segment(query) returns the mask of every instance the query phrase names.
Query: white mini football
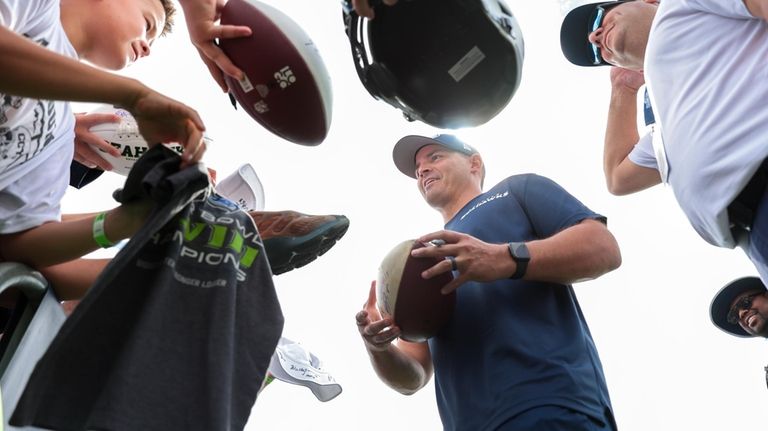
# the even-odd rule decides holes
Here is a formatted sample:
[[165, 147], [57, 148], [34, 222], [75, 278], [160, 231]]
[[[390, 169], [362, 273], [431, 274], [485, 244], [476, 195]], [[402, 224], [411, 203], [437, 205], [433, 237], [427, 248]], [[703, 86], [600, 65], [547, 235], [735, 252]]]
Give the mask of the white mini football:
[[243, 109], [260, 124], [275, 134], [294, 143], [311, 146], [320, 144], [326, 137], [331, 123], [332, 97], [330, 77], [318, 50], [311, 39], [297, 23], [284, 13], [273, 7], [255, 0], [229, 0], [221, 11], [221, 24], [247, 26], [252, 29], [252, 36], [220, 40], [220, 47], [227, 55], [245, 74], [245, 78], [239, 82], [228, 76], [225, 77], [232, 93]]
[[[99, 155], [113, 166], [112, 172], [127, 176], [133, 166], [140, 156], [150, 148], [139, 132], [138, 125], [133, 116], [127, 110], [110, 105], [103, 105], [90, 112], [90, 114], [115, 114], [121, 118], [120, 123], [106, 123], [98, 124], [90, 128], [91, 131], [119, 150], [121, 155], [116, 157], [96, 147], [92, 147], [99, 151]], [[165, 145], [180, 154], [183, 152], [183, 145], [176, 143], [170, 143]], [[204, 136], [206, 144], [210, 144], [211, 140]]]

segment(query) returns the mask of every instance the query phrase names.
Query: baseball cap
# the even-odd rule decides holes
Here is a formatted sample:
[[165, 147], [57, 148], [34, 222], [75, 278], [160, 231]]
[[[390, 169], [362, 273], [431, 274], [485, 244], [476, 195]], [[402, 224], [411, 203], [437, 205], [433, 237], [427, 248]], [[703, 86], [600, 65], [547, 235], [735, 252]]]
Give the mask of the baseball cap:
[[753, 335], [748, 333], [737, 323], [735, 324], [728, 322], [727, 316], [733, 302], [738, 296], [750, 291], [759, 290], [766, 290], [766, 287], [758, 277], [744, 277], [735, 280], [723, 287], [715, 296], [710, 307], [710, 316], [713, 323], [722, 330], [732, 335], [740, 337], [753, 337]]
[[268, 371], [274, 378], [288, 383], [308, 387], [319, 401], [326, 402], [338, 396], [342, 391], [342, 387], [329, 372], [324, 369], [320, 359], [302, 345], [285, 337], [281, 337], [271, 359]]
[[433, 144], [439, 145], [450, 150], [467, 155], [478, 154], [477, 150], [462, 141], [452, 134], [439, 134], [432, 137], [428, 137], [417, 135], [409, 135], [402, 138], [397, 142], [393, 150], [393, 159], [396, 166], [402, 173], [412, 178], [416, 179], [415, 170], [416, 170], [415, 157], [418, 151], [425, 146]]
[[597, 11], [598, 7], [611, 7], [634, 0], [620, 0], [618, 1], [600, 2], [583, 5], [575, 8], [568, 13], [562, 22], [560, 38], [562, 51], [565, 57], [572, 63], [579, 66], [596, 66], [609, 65], [600, 55], [600, 63], [594, 64], [594, 54], [592, 45], [588, 39], [588, 35], [593, 31], [592, 27]]
[[250, 164], [246, 163], [238, 168], [237, 170], [219, 182], [215, 187], [216, 192], [226, 198], [236, 203], [240, 207], [246, 211], [262, 211], [265, 207], [265, 195], [263, 187], [257, 175], [255, 170]]

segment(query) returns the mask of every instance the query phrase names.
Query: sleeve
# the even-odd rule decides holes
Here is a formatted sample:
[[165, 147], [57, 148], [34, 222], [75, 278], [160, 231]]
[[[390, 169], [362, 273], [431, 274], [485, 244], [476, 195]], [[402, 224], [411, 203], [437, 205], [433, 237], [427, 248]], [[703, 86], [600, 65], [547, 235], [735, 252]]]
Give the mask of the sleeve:
[[684, 0], [691, 9], [735, 19], [762, 19], [756, 17], [751, 14], [742, 0]]
[[509, 190], [520, 203], [528, 218], [538, 238], [548, 238], [565, 229], [577, 224], [586, 219], [594, 219], [606, 223], [607, 218], [592, 211], [555, 182], [545, 177], [533, 174], [527, 174], [522, 176], [508, 178]]
[[650, 132], [640, 138], [640, 139], [628, 156], [631, 162], [639, 166], [654, 169], [658, 169], [658, 167], [653, 148], [652, 139], [652, 132]]
[[12, 26], [14, 22], [14, 8], [12, 7], [13, 3], [9, 0], [0, 0], [0, 25], [9, 29], [9, 30], [13, 30]]
[[19, 34], [23, 34], [40, 25], [46, 25], [50, 26], [55, 25], [59, 18], [59, 2], [54, 0], [0, 0], [0, 25], [1, 25]]

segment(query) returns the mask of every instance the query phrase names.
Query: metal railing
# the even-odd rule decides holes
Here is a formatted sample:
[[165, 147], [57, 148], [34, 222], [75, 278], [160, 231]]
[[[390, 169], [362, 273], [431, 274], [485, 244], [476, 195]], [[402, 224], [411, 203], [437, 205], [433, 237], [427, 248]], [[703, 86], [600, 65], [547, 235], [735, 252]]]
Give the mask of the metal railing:
[[8, 262], [1, 262], [0, 267], [0, 294], [11, 288], [18, 289], [20, 294], [15, 308], [0, 340], [0, 376], [3, 375], [24, 334], [40, 304], [48, 286], [47, 281], [40, 273], [20, 263]]

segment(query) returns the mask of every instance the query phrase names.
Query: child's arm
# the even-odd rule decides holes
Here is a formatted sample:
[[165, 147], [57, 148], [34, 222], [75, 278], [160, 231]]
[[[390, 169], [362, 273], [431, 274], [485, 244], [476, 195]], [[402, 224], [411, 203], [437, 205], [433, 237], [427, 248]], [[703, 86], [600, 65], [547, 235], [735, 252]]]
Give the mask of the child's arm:
[[77, 300], [82, 298], [111, 259], [78, 259], [49, 267], [41, 268], [40, 271], [53, 288], [58, 299], [62, 301]]
[[[96, 213], [65, 218], [63, 222], [50, 222], [22, 232], [0, 235], [0, 260], [20, 262], [38, 269], [58, 264], [76, 259], [99, 248], [94, 238], [93, 227]], [[107, 212], [104, 222], [105, 237], [112, 243], [129, 237], [139, 229], [150, 209], [149, 203], [139, 202], [119, 206]]]
[[202, 140], [202, 132], [205, 128], [196, 111], [149, 88], [138, 81], [98, 69], [41, 47], [0, 25], [0, 50], [3, 54], [3, 64], [0, 68], [0, 93], [40, 99], [108, 103], [124, 107], [133, 114], [145, 139], [151, 144], [159, 142], [180, 142], [186, 147], [183, 156], [184, 164], [197, 163], [205, 150]]

